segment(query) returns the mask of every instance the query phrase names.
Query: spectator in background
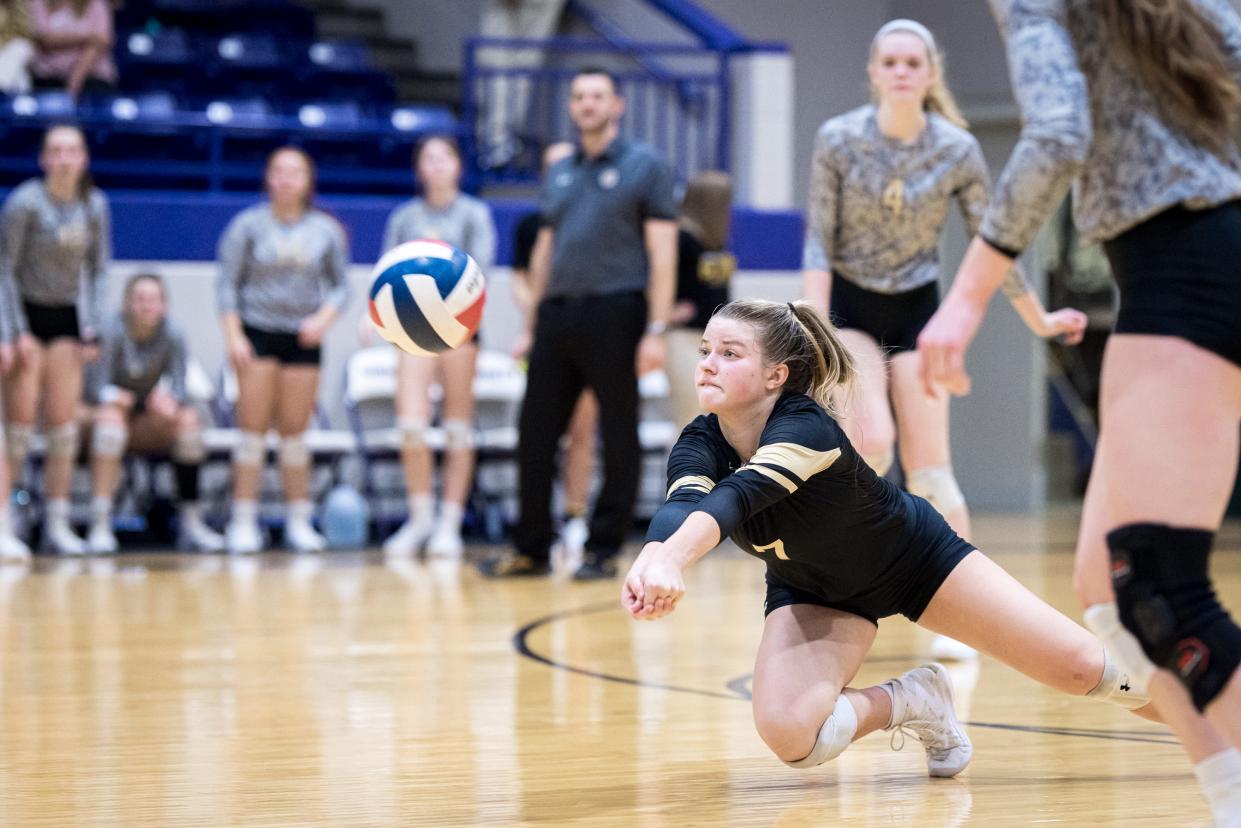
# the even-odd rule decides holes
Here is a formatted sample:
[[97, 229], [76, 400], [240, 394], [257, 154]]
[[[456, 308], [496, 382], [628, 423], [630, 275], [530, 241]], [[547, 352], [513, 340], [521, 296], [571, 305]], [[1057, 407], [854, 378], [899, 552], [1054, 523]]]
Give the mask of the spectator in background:
[[206, 452], [198, 412], [186, 402], [187, 350], [183, 333], [167, 318], [167, 294], [164, 280], [156, 274], [140, 273], [130, 278], [125, 287], [121, 312], [103, 337], [102, 358], [89, 372], [88, 398], [94, 406], [91, 448], [92, 470], [92, 521], [87, 540], [89, 551], [96, 554], [116, 553], [118, 545], [112, 529], [112, 504], [121, 475], [121, 460], [126, 448], [138, 452], [170, 452], [175, 474], [180, 522], [180, 547], [213, 553], [224, 549], [224, 539], [203, 522], [199, 505], [199, 471]]
[[79, 433], [76, 417], [82, 394], [84, 364], [97, 358], [102, 285], [111, 261], [110, 211], [105, 195], [93, 185], [88, 169], [89, 159], [84, 135], [74, 126], [56, 126], [46, 132], [39, 161], [45, 177], [27, 181], [10, 193], [3, 210], [3, 247], [0, 259], [0, 281], [15, 332], [16, 368], [5, 380], [9, 460], [16, 475], [23, 470], [40, 408], [48, 445], [43, 467], [46, 498], [45, 545], [61, 554], [85, 554], [86, 546], [69, 525], [69, 497]]
[[31, 68], [33, 82], [36, 88], [63, 89], [75, 98], [84, 94], [108, 93], [115, 89], [118, 78], [117, 69], [111, 52], [114, 42], [112, 9], [105, 0], [30, 0], [31, 29], [37, 49]]
[[26, 0], [0, 0], [0, 93], [11, 95], [29, 92], [31, 85], [29, 64], [34, 55], [34, 47], [31, 41], [31, 26], [30, 11]]
[[323, 551], [327, 542], [311, 525], [310, 454], [305, 439], [318, 394], [322, 341], [348, 299], [347, 270], [351, 256], [344, 230], [334, 218], [314, 206], [314, 161], [301, 149], [282, 146], [269, 156], [264, 179], [269, 201], [243, 210], [230, 222], [219, 243], [218, 303], [228, 356], [237, 376], [236, 422], [241, 435], [233, 457], [234, 492], [233, 511], [226, 533], [227, 550], [235, 554], [258, 553], [264, 542], [258, 523], [258, 498], [267, 451], [266, 434], [271, 426], [281, 434], [278, 456], [287, 507], [285, 541], [297, 552]]
[[703, 332], [715, 309], [729, 301], [731, 280], [736, 270], [736, 258], [724, 249], [728, 239], [731, 216], [732, 186], [729, 174], [718, 171], [704, 171], [695, 175], [687, 185], [678, 222], [677, 295], [671, 318], [673, 325], [668, 334], [668, 358], [665, 370], [668, 375], [673, 418], [680, 429], [700, 413], [694, 376]]
[[[460, 532], [465, 504], [471, 488], [474, 460], [474, 404], [473, 385], [478, 352], [477, 335], [470, 342], [435, 357], [418, 356], [404, 352], [399, 353], [396, 399], [397, 424], [402, 437], [401, 454], [409, 501], [409, 519], [384, 544], [385, 554], [411, 555], [425, 544], [430, 555], [458, 558], [464, 550]], [[421, 239], [434, 239], [448, 242], [469, 254], [485, 274], [495, 259], [496, 230], [487, 204], [460, 191], [462, 161], [456, 141], [446, 136], [429, 136], [416, 147], [413, 160], [416, 179], [423, 193], [397, 208], [388, 219], [382, 244], [385, 252], [405, 242]], [[430, 386], [436, 377], [444, 391], [441, 417], [446, 453], [439, 517], [435, 520], [432, 456], [423, 439], [431, 420]]]
[[621, 138], [618, 123], [625, 107], [613, 77], [603, 68], [581, 68], [571, 80], [569, 113], [580, 134], [577, 151], [548, 170], [543, 189], [540, 228], [530, 263], [532, 312], [526, 315], [526, 339], [531, 343], [527, 387], [519, 422], [520, 517], [515, 536], [516, 549], [483, 564], [482, 571], [491, 576], [546, 575], [550, 570], [550, 548], [554, 538], [550, 498], [558, 446], [582, 390], [589, 386], [599, 401], [604, 467], [603, 484], [593, 510], [583, 563], [574, 576], [580, 580], [614, 577], [616, 559], [632, 522], [642, 459], [638, 431], [639, 401], [637, 375], [663, 367], [667, 350], [664, 335], [675, 295], [676, 217], [673, 168], [649, 146]]
[[[560, 549], [564, 554], [564, 565], [575, 569], [580, 562], [588, 532], [586, 517], [595, 463], [598, 422], [598, 403], [593, 393], [587, 388], [580, 395], [568, 427], [564, 445], [563, 474], [564, 495], [563, 504], [564, 519], [560, 532]], [[540, 213], [536, 210], [524, 216], [515, 227], [512, 282], [514, 298], [523, 316], [532, 313], [529, 264], [540, 225]], [[543, 174], [557, 162], [572, 155], [576, 149], [572, 142], [562, 141], [545, 147], [542, 159]]]

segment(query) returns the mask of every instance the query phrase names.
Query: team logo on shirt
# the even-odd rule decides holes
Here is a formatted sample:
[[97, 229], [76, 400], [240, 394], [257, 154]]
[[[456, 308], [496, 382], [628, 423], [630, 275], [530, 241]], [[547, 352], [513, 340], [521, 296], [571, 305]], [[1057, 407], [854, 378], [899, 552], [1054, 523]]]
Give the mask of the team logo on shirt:
[[619, 182], [620, 176], [619, 171], [615, 168], [607, 168], [599, 173], [598, 178], [598, 184], [603, 189], [613, 189]]
[[886, 187], [883, 193], [881, 200], [883, 205], [892, 212], [893, 217], [899, 217], [902, 210], [904, 201], [903, 194], [903, 180], [899, 178], [893, 178]]
[[57, 242], [61, 247], [78, 250], [84, 250], [89, 242], [89, 228], [85, 220], [78, 220], [60, 225], [56, 230]]

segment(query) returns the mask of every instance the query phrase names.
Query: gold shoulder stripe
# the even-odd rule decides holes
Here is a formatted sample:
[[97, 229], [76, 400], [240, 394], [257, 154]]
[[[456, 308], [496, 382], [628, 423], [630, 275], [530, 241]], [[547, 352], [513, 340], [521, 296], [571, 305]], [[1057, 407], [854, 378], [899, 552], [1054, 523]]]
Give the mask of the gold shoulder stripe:
[[830, 467], [840, 456], [841, 450], [837, 448], [826, 451], [817, 451], [795, 443], [784, 442], [762, 445], [749, 460], [749, 464], [761, 464], [783, 468], [802, 481]]
[[710, 492], [715, 486], [715, 482], [708, 477], [703, 475], [687, 475], [676, 480], [669, 488], [666, 497], [671, 497], [674, 492], [680, 488], [689, 488], [699, 490], [705, 494]]
[[777, 470], [771, 468], [766, 466], [746, 464], [737, 469], [738, 473], [745, 471], [752, 471], [763, 475], [773, 480], [783, 486], [790, 494], [796, 491], [798, 487], [797, 483]]

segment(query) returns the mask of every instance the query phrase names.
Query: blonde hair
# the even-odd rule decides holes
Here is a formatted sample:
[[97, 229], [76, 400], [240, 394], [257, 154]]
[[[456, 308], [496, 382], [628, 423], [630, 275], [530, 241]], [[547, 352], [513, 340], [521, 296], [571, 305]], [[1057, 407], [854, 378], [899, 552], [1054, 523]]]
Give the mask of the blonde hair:
[[728, 237], [731, 217], [732, 185], [730, 176], [725, 172], [714, 170], [698, 172], [687, 184], [680, 211], [679, 224], [709, 251], [723, 250]]
[[714, 315], [752, 325], [765, 365], [786, 364], [789, 374], [784, 384], [785, 390], [808, 395], [834, 416], [839, 416], [836, 393], [841, 390], [841, 399], [848, 400], [856, 380], [856, 367], [853, 357], [840, 340], [831, 324], [808, 302], [780, 303], [756, 299], [743, 299], [730, 302], [720, 307]]
[[[961, 113], [955, 99], [945, 81], [946, 63], [945, 57], [936, 44], [926, 28], [909, 20], [912, 25], [902, 25], [905, 21], [894, 21], [881, 28], [873, 40], [870, 48], [869, 63], [873, 64], [877, 56], [879, 43], [887, 35], [898, 32], [913, 34], [921, 40], [926, 48], [930, 64], [935, 72], [936, 78], [928, 89], [923, 102], [923, 109], [937, 114], [959, 127], [968, 129], [968, 123]], [[873, 101], [877, 101], [878, 92], [871, 84], [871, 96]]]
[[1228, 64], [1222, 33], [1187, 0], [1100, 0], [1097, 5], [1111, 51], [1132, 70], [1150, 91], [1170, 121], [1196, 143], [1216, 153], [1222, 153], [1228, 145], [1241, 108], [1241, 92]]

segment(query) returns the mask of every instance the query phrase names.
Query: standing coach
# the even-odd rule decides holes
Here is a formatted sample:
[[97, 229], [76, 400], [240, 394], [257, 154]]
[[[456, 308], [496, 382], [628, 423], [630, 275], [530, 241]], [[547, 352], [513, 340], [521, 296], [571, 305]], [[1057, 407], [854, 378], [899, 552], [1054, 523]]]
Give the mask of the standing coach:
[[673, 168], [651, 147], [619, 137], [619, 120], [625, 107], [612, 74], [593, 66], [576, 72], [570, 87], [569, 115], [580, 133], [576, 153], [550, 167], [543, 185], [540, 228], [530, 262], [532, 308], [523, 337], [529, 345], [528, 384], [520, 418], [518, 455], [521, 512], [514, 539], [516, 548], [482, 564], [482, 573], [493, 576], [544, 575], [550, 573], [549, 554], [555, 535], [550, 511], [558, 447], [582, 388], [591, 387], [599, 400], [603, 458], [603, 483], [593, 509], [583, 563], [573, 577], [584, 580], [615, 577], [617, 556], [632, 522], [641, 465], [638, 374], [664, 367], [666, 352], [664, 333], [675, 295], [677, 226]]

